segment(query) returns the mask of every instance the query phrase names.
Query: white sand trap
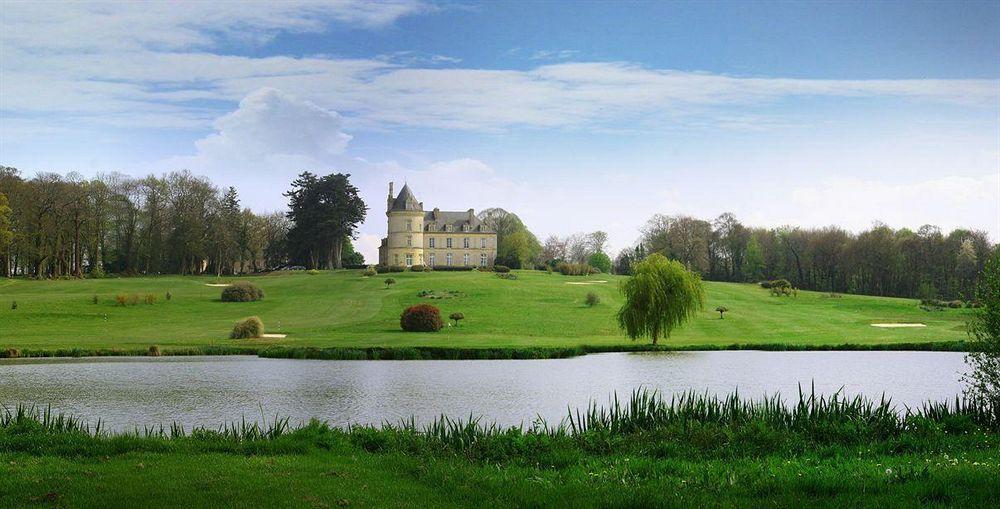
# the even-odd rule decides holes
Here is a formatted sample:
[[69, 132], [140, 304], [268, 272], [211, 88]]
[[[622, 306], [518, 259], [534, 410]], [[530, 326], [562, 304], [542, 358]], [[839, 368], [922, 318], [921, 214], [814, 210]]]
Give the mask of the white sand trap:
[[596, 284], [607, 283], [607, 281], [605, 280], [595, 280], [595, 281], [573, 282], [568, 282], [565, 284], [576, 285], [587, 285]]
[[205, 286], [214, 287], [223, 287], [232, 286], [229, 284], [216, 284], [206, 283]]
[[285, 334], [271, 333], [269, 333], [262, 334], [261, 338], [284, 338], [288, 335]]
[[919, 328], [926, 327], [926, 325], [921, 323], [874, 323], [870, 325], [874, 327], [885, 328]]

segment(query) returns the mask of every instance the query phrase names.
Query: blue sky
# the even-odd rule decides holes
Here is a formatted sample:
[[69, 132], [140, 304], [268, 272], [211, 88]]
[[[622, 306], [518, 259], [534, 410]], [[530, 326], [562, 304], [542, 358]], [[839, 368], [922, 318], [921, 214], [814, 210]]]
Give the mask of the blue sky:
[[370, 259], [385, 226], [382, 207], [387, 180], [408, 181], [426, 205], [459, 210], [500, 206], [518, 213], [538, 236], [604, 229], [616, 250], [634, 242], [644, 221], [654, 213], [714, 216], [730, 210], [752, 225], [842, 226], [859, 231], [877, 220], [914, 228], [926, 223], [981, 228], [1000, 238], [1000, 2], [427, 2], [404, 0], [379, 3], [345, 0], [337, 2], [186, 4], [58, 4], [5, 2], [0, 10], [0, 163], [34, 171], [156, 173], [185, 168], [239, 189], [245, 204], [261, 211], [283, 209], [282, 191], [299, 170], [351, 172], [372, 209], [358, 244]]

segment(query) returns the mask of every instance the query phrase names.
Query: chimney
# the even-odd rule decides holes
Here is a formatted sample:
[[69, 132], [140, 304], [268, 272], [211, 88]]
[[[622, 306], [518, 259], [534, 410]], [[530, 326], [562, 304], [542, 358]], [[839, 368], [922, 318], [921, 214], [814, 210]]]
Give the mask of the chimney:
[[440, 216], [440, 209], [436, 207], [435, 207], [432, 212], [432, 216], [435, 221], [439, 220]]
[[391, 210], [393, 204], [394, 198], [394, 184], [391, 180], [389, 183], [387, 203], [387, 212]]
[[469, 208], [471, 209], [468, 209], [468, 221], [470, 225], [471, 227], [471, 225], [474, 220], [475, 215], [474, 213], [474, 209]]

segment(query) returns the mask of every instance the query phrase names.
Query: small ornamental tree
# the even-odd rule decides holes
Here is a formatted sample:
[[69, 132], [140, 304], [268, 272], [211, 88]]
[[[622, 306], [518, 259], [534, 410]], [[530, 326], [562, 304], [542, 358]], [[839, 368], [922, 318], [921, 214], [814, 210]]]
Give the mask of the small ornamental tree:
[[645, 337], [651, 338], [652, 344], [656, 345], [660, 337], [668, 338], [673, 329], [691, 318], [704, 304], [704, 290], [700, 277], [685, 268], [680, 262], [668, 259], [663, 255], [656, 253], [635, 264], [633, 276], [620, 283], [620, 289], [625, 301], [616, 316], [619, 326], [629, 338], [634, 340]]
[[396, 280], [393, 278], [386, 278], [384, 281], [385, 285], [386, 283], [386, 288], [388, 288], [392, 285], [396, 283]]
[[413, 332], [438, 332], [444, 325], [437, 307], [427, 304], [420, 304], [406, 308], [402, 314], [400, 320], [401, 327], [404, 331]]
[[450, 313], [449, 318], [455, 322], [455, 326], [457, 327], [459, 321], [465, 318], [463, 313], [460, 312]]
[[726, 307], [724, 306], [720, 306], [714, 309], [718, 312], [720, 313], [720, 319], [724, 319], [724, 313], [729, 311], [730, 310]]

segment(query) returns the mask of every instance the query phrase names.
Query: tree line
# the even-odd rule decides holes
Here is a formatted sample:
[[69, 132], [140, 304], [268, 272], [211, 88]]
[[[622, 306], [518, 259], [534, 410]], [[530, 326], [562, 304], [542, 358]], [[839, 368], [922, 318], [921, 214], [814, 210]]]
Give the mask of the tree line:
[[73, 172], [65, 176], [44, 172], [25, 180], [15, 168], [0, 166], [0, 272], [3, 276], [58, 277], [101, 276], [109, 272], [121, 274], [209, 274], [224, 275], [262, 271], [289, 264], [299, 264], [315, 268], [328, 268], [348, 264], [363, 264], [363, 259], [350, 244], [356, 225], [363, 219], [365, 210], [346, 174], [320, 177], [304, 172], [293, 184], [289, 195], [292, 211], [260, 214], [241, 206], [237, 191], [232, 186], [220, 190], [207, 179], [184, 171], [138, 178], [116, 173], [102, 174], [88, 180]]
[[744, 226], [732, 213], [725, 213], [711, 221], [685, 216], [654, 215], [643, 227], [641, 237], [634, 247], [622, 251], [615, 260], [616, 270], [626, 274], [633, 262], [651, 253], [660, 253], [681, 263], [707, 280], [739, 282], [753, 282], [782, 278], [801, 289], [885, 296], [973, 300], [977, 282], [985, 263], [996, 249], [985, 232], [958, 228], [946, 234], [937, 226], [925, 225], [914, 231], [906, 228], [894, 229], [882, 223], [856, 234], [835, 226], [820, 228], [804, 228], [789, 226], [766, 228]]

